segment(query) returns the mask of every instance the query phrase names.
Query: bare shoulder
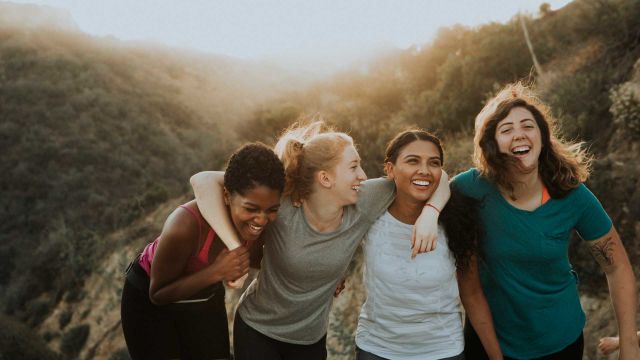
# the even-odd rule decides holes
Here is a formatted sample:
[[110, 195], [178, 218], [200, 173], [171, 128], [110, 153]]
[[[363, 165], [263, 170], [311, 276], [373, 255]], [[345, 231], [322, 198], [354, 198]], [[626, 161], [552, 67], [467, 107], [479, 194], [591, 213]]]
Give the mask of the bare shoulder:
[[[162, 238], [171, 241], [178, 241], [182, 243], [188, 242], [188, 244], [197, 246], [198, 242], [199, 228], [200, 224], [192, 213], [188, 210], [181, 207], [177, 207], [173, 211], [167, 218], [163, 227], [162, 234]], [[194, 200], [184, 205], [197, 213], [197, 206]]]

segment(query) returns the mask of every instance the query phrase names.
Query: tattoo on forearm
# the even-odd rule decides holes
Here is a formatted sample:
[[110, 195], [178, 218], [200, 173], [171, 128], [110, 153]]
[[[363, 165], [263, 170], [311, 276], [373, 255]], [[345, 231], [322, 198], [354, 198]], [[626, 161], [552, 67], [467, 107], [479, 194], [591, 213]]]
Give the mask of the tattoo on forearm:
[[589, 249], [592, 255], [601, 265], [611, 266], [614, 262], [613, 255], [614, 248], [614, 243], [611, 237], [609, 237], [604, 240], [592, 245]]

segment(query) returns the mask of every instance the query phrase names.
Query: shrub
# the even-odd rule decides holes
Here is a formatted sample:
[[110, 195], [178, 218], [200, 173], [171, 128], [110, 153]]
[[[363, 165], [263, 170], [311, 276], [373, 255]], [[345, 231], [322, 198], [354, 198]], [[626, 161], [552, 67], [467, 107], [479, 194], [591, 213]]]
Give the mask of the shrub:
[[62, 336], [60, 344], [60, 349], [66, 356], [73, 357], [81, 351], [85, 344], [88, 338], [90, 331], [90, 326], [86, 324], [82, 324], [72, 328]]
[[58, 320], [60, 328], [60, 329], [64, 329], [69, 323], [71, 321], [72, 315], [73, 315], [71, 311], [67, 310], [64, 310], [59, 316]]
[[121, 348], [116, 351], [110, 355], [109, 360], [130, 360], [131, 358], [126, 348]]
[[609, 110], [613, 116], [613, 123], [627, 131], [630, 136], [634, 139], [640, 139], [640, 95], [630, 83], [612, 88], [610, 92], [610, 97], [612, 104]]

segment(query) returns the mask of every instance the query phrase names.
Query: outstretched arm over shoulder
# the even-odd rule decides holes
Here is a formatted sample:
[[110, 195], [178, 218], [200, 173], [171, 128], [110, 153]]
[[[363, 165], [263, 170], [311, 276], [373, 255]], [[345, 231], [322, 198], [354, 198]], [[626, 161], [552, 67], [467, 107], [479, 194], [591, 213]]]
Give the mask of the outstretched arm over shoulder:
[[610, 293], [618, 326], [620, 342], [620, 359], [640, 359], [640, 350], [636, 336], [635, 316], [637, 304], [635, 278], [627, 254], [616, 229], [612, 226], [608, 233], [598, 239], [588, 242], [589, 250], [606, 274]]
[[429, 252], [436, 248], [438, 233], [438, 219], [440, 212], [444, 207], [448, 201], [451, 195], [447, 173], [443, 171], [437, 188], [423, 209], [421, 214], [414, 226], [412, 237], [412, 257], [414, 257], [419, 253]]
[[198, 208], [205, 219], [228, 248], [232, 250], [241, 245], [240, 241], [229, 216], [224, 203], [224, 172], [216, 171], [205, 171], [193, 175], [190, 180], [195, 196]]
[[[233, 250], [241, 246], [241, 242], [236, 232], [224, 203], [224, 172], [216, 171], [206, 171], [195, 174], [191, 177], [190, 181], [193, 188], [199, 210], [205, 219], [214, 230], [229, 250]], [[241, 288], [246, 276], [236, 281], [228, 283], [229, 286], [235, 288]]]

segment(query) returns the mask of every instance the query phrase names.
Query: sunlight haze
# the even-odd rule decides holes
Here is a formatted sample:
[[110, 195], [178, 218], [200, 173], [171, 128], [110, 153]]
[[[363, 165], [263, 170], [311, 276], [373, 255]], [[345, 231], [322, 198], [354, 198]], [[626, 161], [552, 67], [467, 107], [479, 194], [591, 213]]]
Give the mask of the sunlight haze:
[[[429, 43], [440, 27], [458, 24], [474, 26], [494, 21], [505, 22], [520, 11], [535, 14], [543, 0], [515, 0], [480, 1], [468, 0], [438, 1], [375, 1], [368, 0], [330, 1], [296, 1], [292, 0], [270, 1], [249, 1], [243, 0], [205, 1], [147, 0], [123, 1], [40, 0], [18, 1], [13, 2], [39, 4], [67, 10], [82, 32], [100, 36], [112, 36], [122, 40], [147, 41], [180, 48], [190, 48], [205, 52], [252, 60], [270, 60], [288, 66], [319, 65], [334, 67], [343, 67], [384, 51]], [[568, 0], [549, 0], [553, 10], [564, 6]]]

